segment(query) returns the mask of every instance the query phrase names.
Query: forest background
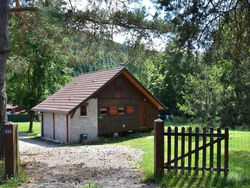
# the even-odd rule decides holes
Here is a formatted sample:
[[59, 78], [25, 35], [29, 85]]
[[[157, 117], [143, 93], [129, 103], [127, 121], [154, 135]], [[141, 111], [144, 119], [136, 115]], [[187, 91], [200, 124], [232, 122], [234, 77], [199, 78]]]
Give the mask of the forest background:
[[[24, 108], [29, 114], [32, 123], [34, 114], [31, 108], [53, 94], [76, 76], [82, 73], [117, 67], [122, 63], [137, 77], [139, 81], [167, 106], [167, 110], [159, 112], [164, 118], [167, 113], [174, 120], [179, 122], [194, 121], [201, 123], [205, 126], [238, 128], [250, 130], [250, 63], [249, 55], [250, 49], [249, 45], [250, 15], [249, 9], [250, 5], [247, 0], [237, 1], [205, 1], [188, 0], [152, 1], [153, 13], [143, 6], [143, 1], [125, 1], [121, 0], [109, 1], [98, 0], [94, 1], [86, 1], [85, 6], [76, 6], [76, 2], [57, 0], [34, 1], [24, 0], [19, 2], [19, 7], [37, 7], [37, 11], [18, 14], [9, 13], [9, 33], [11, 53], [8, 58], [6, 70], [6, 87], [8, 103]], [[114, 37], [121, 36], [127, 39], [120, 43], [114, 42]], [[10, 2], [10, 7], [16, 7], [16, 1]], [[158, 50], [157, 46], [165, 45], [163, 50]]]

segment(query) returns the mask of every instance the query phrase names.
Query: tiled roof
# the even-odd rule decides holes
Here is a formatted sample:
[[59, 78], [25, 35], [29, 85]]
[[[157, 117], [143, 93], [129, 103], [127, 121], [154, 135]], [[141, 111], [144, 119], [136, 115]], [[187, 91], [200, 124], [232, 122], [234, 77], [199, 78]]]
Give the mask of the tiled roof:
[[88, 73], [80, 75], [77, 77], [63, 88], [39, 104], [32, 108], [32, 110], [37, 111], [54, 112], [58, 112], [69, 113], [83, 102], [87, 100], [88, 99], [103, 86], [106, 84], [121, 71], [126, 68], [124, 67], [120, 67], [118, 68], [110, 69]]

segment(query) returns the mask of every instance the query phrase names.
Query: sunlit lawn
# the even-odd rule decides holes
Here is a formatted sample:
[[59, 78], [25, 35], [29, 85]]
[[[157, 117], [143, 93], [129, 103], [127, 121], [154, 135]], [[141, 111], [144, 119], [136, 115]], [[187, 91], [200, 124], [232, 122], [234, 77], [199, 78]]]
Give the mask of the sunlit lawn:
[[28, 133], [29, 129], [29, 122], [19, 122], [15, 124], [18, 124], [18, 131], [22, 133], [25, 133], [36, 136], [36, 135], [41, 134], [41, 123], [39, 122], [33, 122], [33, 131], [32, 133]]

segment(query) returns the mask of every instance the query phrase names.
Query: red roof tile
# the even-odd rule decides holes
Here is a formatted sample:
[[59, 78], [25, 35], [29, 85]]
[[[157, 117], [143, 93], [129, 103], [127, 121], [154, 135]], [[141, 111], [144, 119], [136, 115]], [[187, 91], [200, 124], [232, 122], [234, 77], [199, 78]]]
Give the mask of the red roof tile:
[[113, 79], [120, 75], [122, 72], [131, 82], [133, 84], [154, 104], [160, 109], [165, 109], [166, 107], [143, 86], [125, 67], [120, 67], [118, 68], [104, 70], [88, 73], [83, 74], [78, 76], [72, 81], [53, 95], [48, 98], [44, 101], [32, 108], [32, 110], [36, 111], [49, 112], [61, 112], [69, 114], [75, 110], [80, 104], [86, 101], [103, 87], [107, 84]]
[[125, 68], [124, 67], [120, 67], [118, 68], [117, 68], [87, 73], [80, 75], [73, 80], [63, 88], [39, 104], [32, 108], [32, 110], [36, 111], [61, 112], [68, 113], [73, 109], [91, 96], [96, 92], [110, 80], [121, 71]]

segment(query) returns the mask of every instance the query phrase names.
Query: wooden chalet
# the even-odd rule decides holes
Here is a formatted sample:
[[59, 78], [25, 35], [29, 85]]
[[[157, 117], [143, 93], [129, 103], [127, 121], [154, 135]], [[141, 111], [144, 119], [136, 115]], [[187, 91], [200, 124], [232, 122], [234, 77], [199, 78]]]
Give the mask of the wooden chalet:
[[42, 124], [42, 137], [68, 143], [80, 142], [80, 135], [84, 134], [88, 135], [88, 141], [92, 141], [98, 139], [98, 136], [137, 130], [142, 130], [153, 129], [153, 121], [157, 118], [159, 109], [165, 109], [165, 106], [144, 87], [125, 67], [121, 67], [117, 68], [104, 70], [83, 74], [77, 77], [63, 88], [50, 97], [33, 108], [34, 111], [40, 111], [42, 115], [41, 126]]

